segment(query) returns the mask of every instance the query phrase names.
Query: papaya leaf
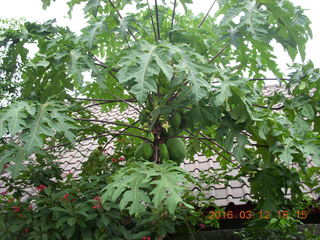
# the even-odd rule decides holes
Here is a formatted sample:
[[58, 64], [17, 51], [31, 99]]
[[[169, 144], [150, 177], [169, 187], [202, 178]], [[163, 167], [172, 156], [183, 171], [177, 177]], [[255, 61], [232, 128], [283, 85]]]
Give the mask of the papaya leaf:
[[[144, 43], [140, 46], [141, 48], [137, 51], [132, 51], [119, 63], [125, 64], [121, 69], [117, 75], [120, 83], [125, 83], [128, 81], [133, 79], [134, 83], [132, 87], [129, 91], [136, 96], [138, 102], [142, 103], [146, 98], [149, 92], [157, 92], [156, 83], [154, 77], [159, 71], [152, 63], [157, 46], [148, 43]], [[132, 64], [127, 65], [129, 58], [131, 63]]]
[[[175, 213], [177, 205], [181, 203], [190, 208], [193, 207], [183, 201], [182, 196], [187, 190], [188, 183], [187, 179], [189, 175], [181, 169], [175, 166], [175, 163], [169, 161], [159, 165], [149, 162], [135, 162], [130, 165], [123, 168], [112, 177], [112, 182], [103, 190], [102, 201], [119, 201], [119, 205], [121, 209], [128, 209], [130, 214], [136, 216], [140, 216], [147, 211], [147, 207], [150, 207], [154, 209], [167, 209], [171, 215]], [[151, 200], [150, 196], [153, 196]]]

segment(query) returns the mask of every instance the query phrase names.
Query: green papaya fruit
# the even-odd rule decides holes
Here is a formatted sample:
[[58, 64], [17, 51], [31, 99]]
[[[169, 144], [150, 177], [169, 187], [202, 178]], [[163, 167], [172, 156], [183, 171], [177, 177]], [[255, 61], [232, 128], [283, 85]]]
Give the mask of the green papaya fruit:
[[169, 128], [167, 129], [169, 130], [164, 130], [163, 132], [164, 136], [173, 136], [175, 132], [175, 130], [171, 127]]
[[151, 143], [146, 143], [143, 148], [144, 151], [144, 155], [145, 159], [151, 160], [150, 159], [152, 158], [153, 154], [153, 147]]
[[180, 129], [181, 119], [181, 114], [177, 112], [177, 113], [174, 114], [171, 119], [170, 123], [172, 127], [173, 127], [175, 131], [178, 131]]
[[145, 158], [143, 159], [150, 160], [152, 158], [153, 154], [153, 148], [151, 144], [149, 143], [141, 143], [136, 150], [134, 154], [134, 157], [138, 159], [141, 158]]
[[160, 158], [164, 160], [168, 160], [169, 158], [169, 154], [168, 149], [166, 145], [167, 144], [162, 143], [159, 147], [160, 147]]
[[172, 160], [179, 164], [182, 162], [187, 155], [186, 146], [181, 138], [169, 138], [166, 143], [168, 150], [170, 158], [170, 160]]

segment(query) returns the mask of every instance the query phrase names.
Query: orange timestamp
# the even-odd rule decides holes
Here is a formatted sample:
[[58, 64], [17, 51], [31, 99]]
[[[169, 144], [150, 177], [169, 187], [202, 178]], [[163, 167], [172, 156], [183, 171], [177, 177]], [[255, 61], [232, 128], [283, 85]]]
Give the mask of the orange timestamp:
[[211, 211], [209, 212], [208, 219], [212, 219], [210, 220], [217, 219], [253, 219], [257, 218], [264, 219], [270, 219], [275, 217], [284, 219], [288, 219], [290, 217], [296, 217], [302, 220], [306, 219], [308, 215], [308, 211], [304, 210], [300, 211], [279, 211], [275, 212], [267, 211], [257, 211], [247, 210], [244, 210], [240, 211], [236, 211], [238, 212], [230, 211]]

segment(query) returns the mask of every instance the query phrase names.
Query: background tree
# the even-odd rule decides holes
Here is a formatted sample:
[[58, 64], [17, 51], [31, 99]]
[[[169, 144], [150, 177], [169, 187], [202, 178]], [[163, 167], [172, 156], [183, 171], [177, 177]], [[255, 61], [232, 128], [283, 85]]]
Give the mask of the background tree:
[[[187, 156], [191, 159], [195, 153], [200, 152], [217, 158], [225, 169], [240, 168], [240, 176], [247, 176], [251, 185], [251, 196], [258, 201], [258, 209], [273, 211], [282, 208], [286, 192], [290, 190], [293, 201], [302, 199], [301, 186], [302, 179], [313, 187], [310, 177], [318, 168], [309, 168], [307, 159], [311, 158], [316, 165], [320, 166], [319, 111], [319, 69], [314, 69], [312, 62], [291, 65], [292, 72], [287, 76], [278, 68], [271, 41], [279, 42], [294, 61], [298, 53], [305, 60], [305, 44], [311, 35], [310, 22], [301, 9], [287, 0], [278, 2], [271, 0], [218, 0], [219, 10], [210, 16], [211, 7], [206, 14], [194, 16], [187, 6], [192, 1], [155, 1], [152, 5], [149, 1], [69, 0], [70, 12], [76, 4], [83, 3], [87, 24], [78, 36], [67, 28], [57, 26], [53, 19], [41, 24], [26, 22], [18, 26], [1, 28], [1, 78], [4, 88], [0, 91], [4, 99], [13, 92], [14, 97], [9, 97], [10, 105], [0, 110], [0, 129], [1, 143], [0, 169], [10, 162], [9, 170], [15, 178], [26, 168], [25, 162], [32, 164], [53, 154], [57, 146], [72, 149], [80, 139], [97, 138], [101, 146], [96, 153], [101, 152], [110, 142], [108, 136], [116, 137], [122, 135], [131, 140], [132, 150], [125, 156], [128, 161], [125, 167], [113, 172], [104, 191], [103, 201], [118, 201], [120, 209], [137, 218], [147, 218], [154, 223], [159, 223], [163, 216], [168, 216], [173, 222], [178, 210], [191, 208], [187, 188], [176, 183], [190, 183], [195, 181], [176, 166]], [[105, 112], [118, 105], [122, 111], [132, 107], [139, 115], [139, 120], [130, 119], [126, 122], [107, 122], [96, 118], [82, 105], [87, 101], [97, 102]], [[278, 92], [271, 96], [264, 96], [262, 92], [268, 79], [266, 74], [271, 72], [288, 93]], [[170, 230], [170, 224], [154, 230], [156, 236], [161, 236]], [[38, 49], [34, 56], [27, 56], [27, 44], [35, 45]], [[130, 4], [136, 7], [136, 13], [122, 14], [122, 9]], [[175, 9], [179, 3], [185, 7], [185, 14], [178, 14]], [[50, 6], [51, 0], [43, 0], [43, 8]]]

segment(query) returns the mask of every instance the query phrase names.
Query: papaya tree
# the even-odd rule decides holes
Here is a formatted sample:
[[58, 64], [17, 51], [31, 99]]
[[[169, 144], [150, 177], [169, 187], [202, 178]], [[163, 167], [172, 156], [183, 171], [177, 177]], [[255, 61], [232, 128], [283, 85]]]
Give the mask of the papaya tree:
[[[74, 149], [81, 140], [97, 139], [100, 145], [90, 156], [85, 165], [91, 168], [88, 172], [99, 174], [93, 169], [103, 164], [104, 158], [100, 155], [115, 138], [125, 139], [126, 144], [116, 143], [116, 151], [122, 153], [127, 160], [126, 164], [112, 172], [111, 177], [107, 179], [108, 185], [103, 191], [103, 202], [110, 201], [119, 203], [120, 209], [132, 217], [140, 219], [152, 226], [146, 233], [159, 237], [174, 231], [173, 225], [196, 205], [187, 186], [198, 182], [178, 166], [187, 158], [193, 160], [194, 154], [199, 153], [216, 158], [225, 169], [238, 168], [240, 176], [248, 177], [251, 187], [251, 197], [256, 200], [258, 209], [276, 211], [282, 208], [286, 192], [290, 191], [292, 200], [298, 202], [302, 197], [301, 182], [314, 186], [313, 174], [317, 173], [320, 162], [320, 115], [319, 98], [320, 72], [311, 61], [306, 62], [305, 45], [312, 34], [309, 21], [300, 6], [295, 6], [288, 0], [279, 1], [267, 0], [216, 0], [210, 3], [208, 12], [195, 16], [192, 11], [192, 0], [168, 1], [68, 0], [70, 18], [75, 5], [82, 4], [87, 23], [78, 35], [66, 27], [58, 26], [53, 19], [43, 23], [23, 21], [11, 23], [7, 20], [2, 20], [0, 44], [0, 69], [2, 106], [0, 110], [0, 131], [1, 143], [0, 170], [7, 169], [15, 179], [30, 164], [54, 154], [57, 148]], [[90, 102], [100, 106], [102, 111], [108, 111], [117, 106], [121, 112], [132, 108], [136, 113], [137, 118], [111, 122], [97, 118], [89, 109]], [[280, 44], [293, 61], [290, 66], [291, 72], [286, 76], [278, 66], [273, 42]], [[267, 97], [263, 92], [269, 80], [277, 80], [283, 89]], [[50, 6], [52, 0], [42, 0], [44, 9]], [[31, 45], [37, 49], [35, 54], [28, 54]], [[126, 7], [135, 8], [134, 13], [125, 13]], [[304, 63], [300, 64], [293, 62], [299, 55]], [[310, 158], [316, 167], [308, 168]], [[180, 5], [184, 8], [183, 12], [176, 11]], [[218, 11], [212, 12], [213, 6], [218, 7]]]

